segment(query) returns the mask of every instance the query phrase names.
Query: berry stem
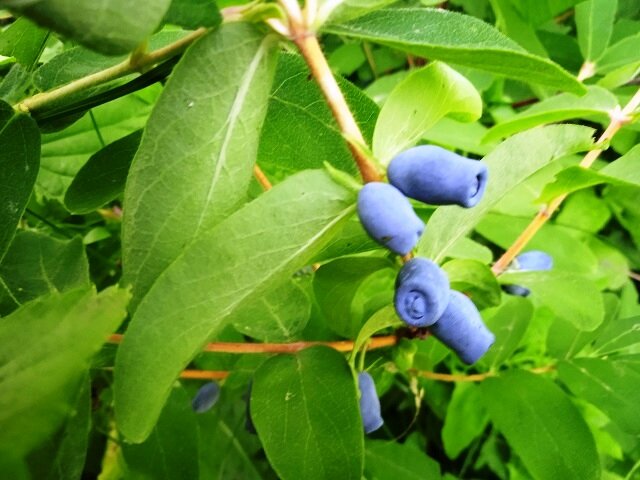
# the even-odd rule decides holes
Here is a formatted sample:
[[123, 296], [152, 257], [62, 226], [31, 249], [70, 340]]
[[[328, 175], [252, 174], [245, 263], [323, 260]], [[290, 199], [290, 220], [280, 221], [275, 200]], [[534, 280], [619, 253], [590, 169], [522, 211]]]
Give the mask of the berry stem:
[[[563, 194], [553, 200], [541, 209], [531, 222], [514, 242], [495, 263], [492, 268], [493, 273], [497, 276], [504, 272], [508, 266], [513, 260], [526, 246], [539, 230], [551, 217], [568, 195], [569, 194]], [[598, 139], [596, 144], [604, 146], [589, 151], [578, 165], [584, 168], [590, 168], [600, 155], [607, 147], [605, 147], [609, 142], [622, 127], [631, 121], [632, 116], [640, 105], [640, 89], [638, 89], [635, 94], [622, 110], [615, 110], [610, 113], [611, 120], [608, 126]]]
[[[483, 373], [466, 375], [462, 374], [448, 374], [429, 371], [413, 371], [417, 376], [428, 379], [446, 382], [479, 382], [491, 377], [499, 376], [497, 372], [491, 371]], [[555, 365], [549, 365], [545, 366], [528, 369], [529, 372], [536, 374], [541, 374], [555, 371], [556, 367]]]
[[297, 11], [290, 8], [287, 2], [281, 1], [281, 5], [287, 14], [289, 21], [290, 37], [302, 55], [319, 87], [345, 139], [365, 183], [381, 180], [381, 176], [376, 167], [363, 152], [361, 146], [367, 144], [344, 97], [323, 53], [317, 38], [306, 23], [298, 21]]

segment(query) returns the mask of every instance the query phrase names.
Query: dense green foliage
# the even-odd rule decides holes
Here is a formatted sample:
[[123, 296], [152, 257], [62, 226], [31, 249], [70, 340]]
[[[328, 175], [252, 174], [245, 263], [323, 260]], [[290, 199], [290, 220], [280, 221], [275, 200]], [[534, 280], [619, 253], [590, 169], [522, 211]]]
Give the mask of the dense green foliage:
[[[379, 480], [459, 478], [614, 480], [640, 479], [640, 236], [640, 93], [640, 3], [636, 0], [380, 0], [310, 1], [322, 49], [366, 144], [343, 130], [313, 75], [320, 58], [298, 52], [304, 35], [289, 39], [281, 34], [295, 1], [173, 0], [0, 0], [0, 479], [359, 479]], [[416, 144], [434, 144], [486, 163], [490, 175], [484, 198], [472, 209], [411, 203], [426, 228], [413, 253], [440, 264], [453, 288], [468, 295], [497, 339], [485, 356], [469, 367], [425, 330], [404, 327], [393, 308], [394, 283], [403, 260], [370, 239], [354, 214], [361, 180], [353, 155], [363, 157], [382, 173], [393, 157]], [[497, 270], [495, 264], [544, 206], [567, 194], [559, 209], [521, 249], [546, 251], [554, 260], [550, 271]], [[364, 436], [356, 376], [364, 368], [374, 377], [385, 426]], [[203, 382], [220, 378], [219, 400], [210, 409], [196, 414], [189, 403]], [[506, 293], [509, 285], [527, 287], [527, 297]], [[580, 161], [603, 151], [590, 168]], [[249, 410], [257, 435], [245, 428]], [[631, 99], [637, 111], [621, 110]], [[273, 188], [259, 180], [263, 171]]]

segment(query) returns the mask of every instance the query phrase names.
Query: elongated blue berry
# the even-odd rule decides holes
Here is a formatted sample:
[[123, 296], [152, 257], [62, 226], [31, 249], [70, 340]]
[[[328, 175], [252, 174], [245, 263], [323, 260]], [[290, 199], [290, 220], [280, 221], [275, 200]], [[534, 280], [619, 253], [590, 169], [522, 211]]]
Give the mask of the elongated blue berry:
[[365, 185], [359, 192], [357, 208], [360, 220], [364, 228], [371, 237], [380, 244], [401, 255], [406, 255], [414, 248], [424, 229], [424, 223], [415, 213], [410, 203], [400, 191], [391, 185], [379, 182], [372, 182]]
[[[510, 270], [523, 271], [540, 271], [551, 270], [553, 267], [553, 258], [545, 252], [537, 250], [533, 250], [521, 254], [516, 257], [510, 266]], [[504, 290], [513, 295], [526, 297], [531, 293], [529, 289], [525, 287], [517, 285], [504, 285]]]
[[445, 273], [433, 262], [424, 258], [414, 258], [405, 264], [398, 274], [395, 285], [394, 306], [399, 317], [407, 324], [414, 327], [426, 327], [435, 323], [445, 310], [449, 301], [449, 281]]
[[360, 393], [360, 398], [359, 402], [364, 431], [368, 434], [380, 428], [384, 422], [381, 416], [381, 411], [380, 402], [378, 397], [373, 379], [369, 373], [361, 371], [358, 375], [358, 385]]
[[192, 400], [192, 408], [197, 413], [203, 413], [211, 409], [219, 399], [220, 393], [220, 385], [216, 382], [209, 382], [202, 385]]
[[433, 205], [444, 205], [455, 204], [468, 208], [475, 206], [483, 196], [486, 186], [488, 175], [487, 167], [483, 162], [469, 159], [437, 146], [417, 146], [401, 153], [392, 159], [389, 165], [387, 173], [390, 183], [396, 187], [408, 197]]
[[484, 355], [495, 340], [495, 336], [486, 327], [477, 309], [471, 300], [463, 294], [452, 289], [449, 294], [450, 298], [447, 308], [435, 324], [430, 327], [431, 333], [444, 344], [450, 348], [467, 364], [473, 364]]

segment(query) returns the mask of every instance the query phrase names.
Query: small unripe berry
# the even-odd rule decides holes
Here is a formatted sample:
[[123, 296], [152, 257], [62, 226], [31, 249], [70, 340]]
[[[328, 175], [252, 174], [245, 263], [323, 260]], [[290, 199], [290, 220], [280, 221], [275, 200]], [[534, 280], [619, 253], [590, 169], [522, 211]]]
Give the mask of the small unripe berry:
[[449, 301], [449, 281], [444, 271], [433, 262], [424, 258], [415, 258], [404, 264], [397, 277], [395, 287], [394, 306], [399, 317], [407, 324], [414, 327], [426, 327], [434, 324], [443, 313]]
[[433, 205], [444, 205], [455, 204], [468, 208], [475, 206], [483, 196], [486, 186], [488, 175], [487, 167], [483, 162], [466, 158], [440, 147], [428, 145], [415, 147], [402, 152], [391, 160], [387, 173], [390, 183], [396, 187], [408, 197]]
[[415, 247], [424, 229], [424, 223], [415, 213], [410, 203], [404, 195], [395, 187], [386, 183], [378, 182], [367, 183], [359, 192], [357, 208], [360, 220], [364, 228], [370, 236], [380, 244], [401, 255], [406, 255]]

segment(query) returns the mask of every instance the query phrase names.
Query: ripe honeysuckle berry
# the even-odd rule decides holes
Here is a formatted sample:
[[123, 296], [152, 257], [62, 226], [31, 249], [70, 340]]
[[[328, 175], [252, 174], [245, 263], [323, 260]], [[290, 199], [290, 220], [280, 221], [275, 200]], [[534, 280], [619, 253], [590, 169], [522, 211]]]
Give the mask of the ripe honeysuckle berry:
[[219, 399], [220, 393], [220, 385], [216, 382], [208, 382], [202, 385], [192, 400], [192, 409], [197, 413], [203, 413], [211, 409]]
[[414, 258], [404, 265], [397, 276], [395, 286], [394, 305], [398, 315], [404, 322], [413, 327], [426, 327], [432, 325], [444, 312], [449, 300], [449, 281], [443, 270], [439, 268], [437, 264], [425, 258]]
[[[521, 254], [516, 257], [509, 268], [512, 271], [542, 271], [551, 270], [553, 267], [553, 258], [545, 252], [537, 250], [533, 250]], [[518, 285], [507, 285], [503, 287], [505, 291], [513, 295], [526, 297], [531, 293], [528, 288]]]
[[544, 271], [552, 269], [553, 265], [553, 258], [544, 251], [532, 250], [521, 254], [516, 257], [513, 263], [514, 268], [521, 271], [525, 270], [540, 271]]
[[359, 192], [357, 207], [359, 218], [366, 232], [378, 243], [401, 255], [406, 255], [415, 247], [424, 229], [424, 223], [415, 213], [408, 199], [395, 187], [386, 183], [378, 182], [367, 183]]
[[390, 183], [396, 187], [408, 197], [433, 205], [444, 205], [455, 204], [468, 208], [475, 206], [483, 196], [486, 186], [488, 175], [487, 167], [483, 162], [466, 158], [440, 147], [428, 145], [415, 147], [402, 152], [391, 160], [387, 173]]
[[364, 431], [368, 434], [380, 428], [384, 422], [381, 416], [381, 411], [380, 402], [378, 397], [373, 379], [369, 373], [361, 371], [358, 375], [358, 385], [360, 393], [360, 397], [359, 402]]
[[477, 309], [471, 300], [463, 294], [452, 289], [449, 293], [450, 298], [447, 308], [437, 322], [430, 327], [430, 332], [439, 340], [451, 349], [467, 364], [473, 364], [486, 353], [495, 340], [495, 336], [486, 327]]

